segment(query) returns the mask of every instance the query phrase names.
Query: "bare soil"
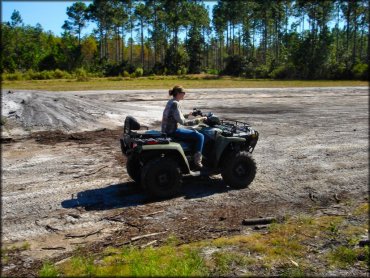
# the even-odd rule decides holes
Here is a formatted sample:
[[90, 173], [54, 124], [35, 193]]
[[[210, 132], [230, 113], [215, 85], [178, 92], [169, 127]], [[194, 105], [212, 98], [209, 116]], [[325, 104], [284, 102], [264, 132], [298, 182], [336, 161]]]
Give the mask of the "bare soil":
[[[346, 211], [346, 204], [368, 200], [368, 87], [344, 87], [338, 88], [232, 89], [205, 89], [189, 90], [183, 105], [185, 112], [195, 107], [212, 112], [223, 118], [249, 122], [261, 135], [253, 155], [258, 167], [256, 178], [247, 189], [233, 190], [223, 183], [221, 177], [184, 179], [182, 192], [177, 197], [166, 200], [152, 200], [128, 177], [119, 144], [124, 116], [131, 115], [150, 128], [158, 128], [163, 108], [168, 98], [164, 90], [61, 92], [16, 91], [3, 90], [2, 96], [2, 160], [2, 247], [19, 246], [28, 241], [29, 247], [25, 250], [12, 252], [2, 269], [2, 274], [8, 276], [35, 276], [43, 261], [47, 259], [56, 262], [73, 255], [78, 246], [92, 252], [108, 246], [123, 246], [133, 237], [153, 233], [161, 233], [154, 237], [159, 245], [170, 235], [174, 235], [183, 242], [251, 232], [252, 228], [242, 225], [242, 219], [273, 216], [277, 218], [302, 213], [317, 214], [328, 208], [335, 212]], [[134, 243], [140, 245], [154, 239], [150, 237], [139, 240]]]

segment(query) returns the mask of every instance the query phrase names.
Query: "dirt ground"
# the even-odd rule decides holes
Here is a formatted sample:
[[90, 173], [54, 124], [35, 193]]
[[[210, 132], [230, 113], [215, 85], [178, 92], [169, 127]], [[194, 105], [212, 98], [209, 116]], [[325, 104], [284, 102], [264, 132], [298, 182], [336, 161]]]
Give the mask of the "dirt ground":
[[[228, 235], [249, 233], [251, 228], [241, 225], [243, 219], [269, 216], [280, 217], [302, 213], [318, 213], [328, 209], [339, 211], [345, 210], [345, 202], [363, 202], [368, 199], [368, 108], [368, 88], [361, 87], [338, 88], [230, 89], [190, 89], [183, 104], [184, 113], [196, 107], [224, 118], [249, 122], [261, 134], [253, 155], [258, 167], [256, 178], [247, 189], [233, 190], [224, 184], [220, 176], [205, 179], [189, 178], [184, 180], [182, 193], [175, 198], [159, 201], [151, 199], [127, 176], [125, 160], [120, 151], [119, 141], [125, 116], [131, 115], [150, 128], [158, 128], [162, 111], [168, 98], [166, 90], [66, 92], [2, 91], [2, 168], [2, 246], [22, 246], [27, 241], [28, 247], [3, 264], [3, 275], [36, 275], [42, 260], [60, 261], [72, 255], [77, 246], [88, 246], [92, 251], [109, 245], [120, 246], [132, 237], [157, 232], [157, 244], [172, 234], [184, 242]], [[146, 238], [136, 241], [140, 246], [154, 238]]]

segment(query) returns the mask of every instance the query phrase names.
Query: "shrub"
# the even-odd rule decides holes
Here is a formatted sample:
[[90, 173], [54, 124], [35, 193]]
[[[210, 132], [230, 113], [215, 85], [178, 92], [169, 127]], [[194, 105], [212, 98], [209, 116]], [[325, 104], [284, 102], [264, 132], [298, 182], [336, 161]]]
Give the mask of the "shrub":
[[68, 72], [60, 70], [61, 69], [56, 69], [54, 72], [54, 78], [58, 79], [62, 79], [64, 78], [66, 79], [71, 77], [71, 76]]
[[88, 81], [89, 79], [88, 75], [85, 69], [81, 68], [77, 68], [79, 69], [76, 69], [75, 73], [77, 80], [78, 81]]
[[44, 72], [43, 70], [40, 74], [41, 79], [45, 80], [49, 79], [53, 79], [54, 77], [54, 71], [50, 71], [46, 70]]
[[22, 73], [18, 72], [14, 72], [16, 73], [8, 73], [3, 75], [4, 80], [14, 81], [18, 80], [22, 80]]
[[135, 77], [139, 77], [143, 76], [144, 71], [143, 70], [141, 67], [137, 67], [139, 68], [136, 68], [134, 73], [135, 75]]
[[260, 65], [262, 66], [256, 67], [255, 72], [255, 77], [258, 78], [269, 78], [269, 70], [268, 66], [264, 65]]
[[153, 67], [152, 70], [154, 73], [154, 74], [158, 75], [162, 75], [164, 74], [164, 70], [165, 68], [164, 64], [160, 62], [156, 62]]
[[24, 78], [27, 80], [33, 80], [35, 76], [35, 72], [31, 69], [27, 70], [24, 74]]
[[104, 74], [104, 76], [110, 77], [111, 76], [119, 76], [121, 75], [126, 71], [131, 74], [134, 73], [136, 68], [132, 65], [127, 62], [129, 61], [124, 61], [121, 63], [117, 63], [107, 64], [105, 65], [103, 70]]
[[220, 72], [216, 69], [208, 69], [207, 72], [209, 74], [218, 75], [219, 73]]
[[166, 51], [165, 59], [165, 63], [166, 69], [165, 67], [164, 73], [173, 74], [178, 74], [179, 69], [181, 74], [182, 69], [188, 62], [188, 56], [185, 50], [181, 48], [176, 48], [172, 46]]
[[352, 71], [354, 79], [364, 80], [368, 80], [368, 64], [362, 63], [358, 63], [353, 67]]
[[247, 61], [245, 56], [236, 55], [232, 55], [226, 58], [226, 64], [225, 68], [222, 73], [228, 75], [236, 76], [240, 76], [244, 74], [246, 71], [246, 69]]
[[54, 55], [52, 54], [50, 54], [46, 56], [38, 63], [39, 70], [54, 70], [57, 66], [57, 61]]
[[271, 78], [276, 79], [289, 79], [294, 77], [294, 66], [291, 64], [286, 64], [288, 65], [283, 65], [279, 66], [270, 73]]
[[328, 69], [328, 78], [331, 79], [337, 80], [346, 79], [350, 79], [352, 74], [347, 71], [346, 66], [344, 63], [338, 63], [334, 62], [334, 63], [329, 64]]
[[127, 77], [125, 78], [130, 77], [130, 73], [129, 75], [128, 71], [125, 70], [123, 73], [123, 77]]

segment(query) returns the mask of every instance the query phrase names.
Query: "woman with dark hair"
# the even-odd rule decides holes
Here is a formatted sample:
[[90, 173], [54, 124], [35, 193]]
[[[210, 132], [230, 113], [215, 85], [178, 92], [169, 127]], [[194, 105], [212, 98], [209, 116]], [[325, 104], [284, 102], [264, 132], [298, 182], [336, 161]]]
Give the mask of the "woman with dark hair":
[[203, 167], [202, 162], [202, 153], [204, 142], [204, 135], [194, 130], [183, 128], [179, 128], [178, 125], [179, 124], [186, 126], [190, 126], [198, 124], [202, 121], [206, 119], [206, 117], [195, 118], [194, 120], [189, 120], [187, 119], [190, 114], [186, 115], [182, 113], [180, 104], [180, 100], [183, 100], [186, 92], [182, 86], [175, 85], [170, 91], [169, 89], [169, 95], [173, 97], [168, 101], [163, 113], [162, 124], [162, 132], [167, 134], [167, 135], [187, 140], [196, 140], [196, 152], [194, 155], [194, 163], [197, 168], [200, 169]]

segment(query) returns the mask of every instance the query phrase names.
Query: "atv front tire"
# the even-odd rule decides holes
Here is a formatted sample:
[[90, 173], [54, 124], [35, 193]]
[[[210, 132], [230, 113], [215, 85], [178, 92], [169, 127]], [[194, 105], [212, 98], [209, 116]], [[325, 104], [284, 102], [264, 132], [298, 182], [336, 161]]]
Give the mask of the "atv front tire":
[[240, 189], [245, 188], [254, 180], [257, 168], [254, 160], [249, 153], [244, 151], [242, 152], [234, 152], [228, 155], [223, 162], [223, 166], [221, 170], [221, 174], [223, 179], [225, 183], [234, 188]]
[[162, 198], [167, 198], [175, 196], [179, 191], [181, 187], [181, 172], [177, 162], [170, 158], [166, 157], [162, 157], [150, 161], [143, 167], [141, 177], [141, 181], [142, 185], [149, 193], [155, 197]]

